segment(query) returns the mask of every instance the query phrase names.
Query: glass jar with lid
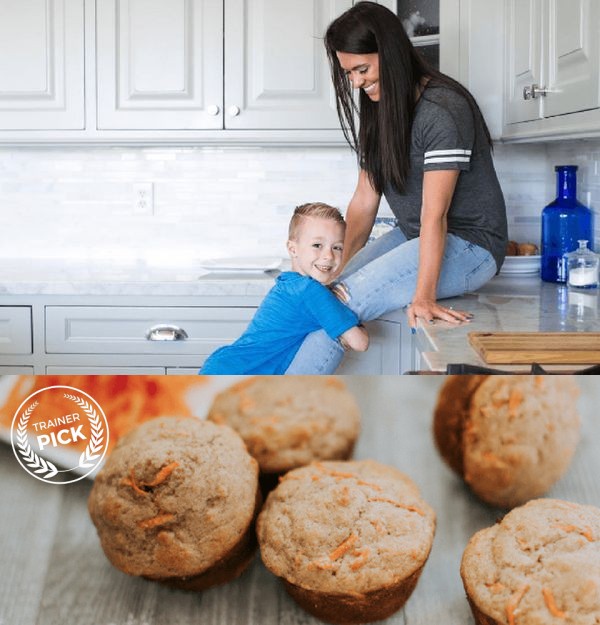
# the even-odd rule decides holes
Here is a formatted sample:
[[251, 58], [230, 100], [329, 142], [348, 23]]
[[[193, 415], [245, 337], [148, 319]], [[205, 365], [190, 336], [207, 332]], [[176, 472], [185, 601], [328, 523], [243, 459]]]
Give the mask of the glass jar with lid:
[[600, 257], [589, 249], [587, 240], [578, 240], [579, 248], [565, 255], [567, 262], [567, 278], [569, 289], [581, 289], [583, 290], [594, 289], [598, 287]]

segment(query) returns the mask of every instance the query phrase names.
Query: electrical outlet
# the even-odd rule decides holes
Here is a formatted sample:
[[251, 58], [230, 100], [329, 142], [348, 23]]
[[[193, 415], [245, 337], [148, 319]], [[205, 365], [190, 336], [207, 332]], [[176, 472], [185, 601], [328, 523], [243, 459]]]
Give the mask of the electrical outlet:
[[137, 183], [133, 185], [134, 190], [133, 207], [134, 214], [141, 215], [154, 215], [153, 182], [146, 182], [144, 183]]

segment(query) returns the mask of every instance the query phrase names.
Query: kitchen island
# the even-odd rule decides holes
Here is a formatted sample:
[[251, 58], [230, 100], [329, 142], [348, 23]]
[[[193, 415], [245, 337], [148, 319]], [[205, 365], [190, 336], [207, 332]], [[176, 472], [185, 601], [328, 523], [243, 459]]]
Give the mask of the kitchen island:
[[[46, 261], [17, 259], [0, 263], [0, 374], [196, 374], [204, 361], [215, 349], [231, 342], [241, 335], [276, 278], [278, 271], [206, 271], [200, 263], [170, 268], [156, 266], [142, 260], [69, 261], [58, 259]], [[338, 374], [398, 374], [402, 371], [401, 349], [403, 325], [395, 320], [380, 319], [367, 324], [371, 341], [369, 351], [348, 353]]]
[[[197, 266], [171, 268], [155, 267], [143, 261], [91, 263], [29, 260], [2, 261], [0, 276], [0, 373], [69, 373], [194, 374], [211, 351], [239, 337], [273, 283], [278, 272], [208, 272]], [[338, 374], [395, 374], [418, 370], [445, 372], [448, 364], [487, 365], [469, 345], [467, 333], [511, 331], [577, 332], [600, 331], [597, 293], [570, 293], [565, 287], [541, 282], [538, 276], [498, 276], [477, 292], [443, 302], [472, 313], [473, 321], [458, 326], [439, 321], [432, 324], [420, 324], [415, 335], [411, 333], [403, 310], [394, 311], [367, 324], [372, 344], [366, 353], [349, 352]], [[501, 366], [506, 370], [528, 370], [522, 366]]]

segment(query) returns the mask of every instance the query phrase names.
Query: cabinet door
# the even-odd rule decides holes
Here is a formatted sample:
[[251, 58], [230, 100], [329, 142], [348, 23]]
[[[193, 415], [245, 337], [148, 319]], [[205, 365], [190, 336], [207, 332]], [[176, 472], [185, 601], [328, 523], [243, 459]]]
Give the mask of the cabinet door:
[[351, 0], [226, 0], [225, 6], [225, 127], [231, 129], [339, 129], [333, 88], [323, 43], [323, 36], [327, 26], [335, 17], [351, 6]]
[[152, 129], [156, 130], [217, 129], [222, 128], [223, 21], [222, 0], [97, 0], [97, 75], [98, 129]]
[[543, 112], [546, 117], [596, 108], [599, 106], [599, 88], [600, 50], [598, 33], [600, 25], [600, 13], [597, 0], [550, 0], [549, 30], [549, 42], [548, 95], [543, 100]]
[[84, 129], [84, 37], [83, 0], [1, 0], [0, 13], [0, 130], [23, 130]]
[[540, 99], [524, 99], [524, 88], [535, 84], [539, 86], [543, 84], [542, 68], [542, 11], [541, 0], [506, 0], [507, 4], [506, 73], [507, 77], [506, 92], [506, 123], [513, 123], [537, 119], [541, 116]]
[[335, 373], [339, 375], [400, 375], [401, 325], [397, 323], [379, 320], [364, 323], [370, 338], [369, 349], [365, 352], [358, 352], [350, 350], [345, 354], [343, 362]]

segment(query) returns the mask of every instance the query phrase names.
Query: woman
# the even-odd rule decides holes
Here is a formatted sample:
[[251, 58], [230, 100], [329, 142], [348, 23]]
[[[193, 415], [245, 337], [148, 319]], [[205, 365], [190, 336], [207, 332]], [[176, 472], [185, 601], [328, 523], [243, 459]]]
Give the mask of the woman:
[[[338, 115], [346, 138], [356, 152], [360, 166], [358, 183], [346, 214], [347, 225], [342, 270], [334, 289], [339, 297], [366, 322], [394, 309], [406, 307], [409, 324], [414, 333], [417, 319], [430, 323], [437, 319], [459, 324], [470, 319], [469, 313], [443, 306], [438, 300], [478, 289], [496, 274], [503, 261], [507, 240], [506, 210], [491, 156], [491, 137], [473, 96], [460, 84], [429, 66], [413, 47], [396, 15], [375, 2], [359, 2], [331, 23], [324, 37], [337, 98]], [[320, 331], [308, 336], [286, 373], [332, 373], [341, 362], [344, 349]], [[363, 249], [373, 226], [382, 194], [386, 197], [399, 226]], [[355, 127], [352, 89], [359, 89], [359, 130]]]

